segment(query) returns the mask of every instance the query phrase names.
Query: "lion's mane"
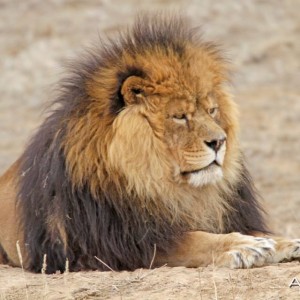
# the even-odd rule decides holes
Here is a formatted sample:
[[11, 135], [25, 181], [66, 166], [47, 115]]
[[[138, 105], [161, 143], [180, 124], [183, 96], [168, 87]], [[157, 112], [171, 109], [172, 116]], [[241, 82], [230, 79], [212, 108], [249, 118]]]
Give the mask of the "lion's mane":
[[[139, 166], [145, 163], [149, 169], [156, 163], [154, 157], [161, 150], [147, 140], [147, 132], [143, 138], [127, 133], [139, 127], [132, 119], [130, 124], [115, 121], [126, 104], [120, 91], [124, 80], [130, 76], [144, 77], [151, 66], [151, 61], [145, 69], [139, 63], [138, 57], [144, 54], [159, 51], [164, 55], [184, 56], [188, 45], [197, 45], [216, 56], [221, 63], [217, 48], [210, 44], [203, 43], [195, 30], [191, 30], [181, 18], [149, 18], [145, 17], [136, 22], [132, 30], [120, 35], [117, 40], [102, 43], [101, 48], [90, 51], [69, 67], [70, 76], [60, 82], [60, 94], [55, 102], [56, 106], [34, 136], [20, 159], [18, 205], [21, 210], [21, 223], [25, 236], [25, 243], [29, 258], [28, 269], [38, 271], [42, 268], [43, 256], [47, 253], [47, 272], [64, 271], [67, 257], [70, 264], [70, 270], [93, 269], [107, 270], [106, 266], [97, 260], [95, 255], [115, 270], [131, 270], [142, 267], [149, 267], [152, 258], [155, 244], [159, 252], [167, 252], [179, 240], [185, 230], [204, 230], [214, 232], [233, 232], [268, 231], [265, 227], [248, 172], [244, 166], [242, 157], [238, 156], [232, 178], [224, 181], [223, 185], [197, 189], [184, 187], [170, 188], [170, 183], [158, 180], [150, 181], [142, 168], [139, 174]], [[136, 144], [137, 154], [135, 163], [122, 156], [122, 148], [119, 149], [119, 158], [132, 165], [132, 172], [126, 175], [112, 167], [108, 161], [109, 154], [106, 146], [110, 144], [113, 138], [113, 132], [119, 125], [124, 135], [134, 139], [129, 142]], [[203, 215], [201, 209], [195, 211], [198, 202], [206, 205]]]

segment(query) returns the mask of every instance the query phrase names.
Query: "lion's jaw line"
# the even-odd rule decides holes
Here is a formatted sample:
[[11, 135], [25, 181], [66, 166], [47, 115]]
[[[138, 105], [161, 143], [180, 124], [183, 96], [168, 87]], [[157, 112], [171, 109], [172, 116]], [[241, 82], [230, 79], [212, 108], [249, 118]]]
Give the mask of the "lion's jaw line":
[[203, 170], [199, 170], [198, 172], [192, 173], [189, 176], [188, 183], [193, 186], [196, 187], [200, 187], [209, 184], [213, 184], [217, 182], [221, 179], [223, 178], [223, 172], [220, 166], [218, 166], [214, 164], [210, 165], [212, 166], [208, 166], [208, 168]]

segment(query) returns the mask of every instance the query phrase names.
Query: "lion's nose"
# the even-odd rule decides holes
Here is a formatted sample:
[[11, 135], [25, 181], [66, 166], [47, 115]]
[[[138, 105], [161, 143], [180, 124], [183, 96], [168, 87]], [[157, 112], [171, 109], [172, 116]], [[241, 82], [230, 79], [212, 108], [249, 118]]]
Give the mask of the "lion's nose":
[[207, 146], [212, 149], [216, 152], [219, 150], [226, 140], [225, 136], [224, 138], [211, 140], [212, 141], [204, 141]]

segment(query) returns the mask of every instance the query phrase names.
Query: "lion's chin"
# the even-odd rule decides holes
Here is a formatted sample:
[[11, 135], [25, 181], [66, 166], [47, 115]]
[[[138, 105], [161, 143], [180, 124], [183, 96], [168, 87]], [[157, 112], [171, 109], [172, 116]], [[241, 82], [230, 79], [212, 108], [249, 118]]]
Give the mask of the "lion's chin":
[[205, 168], [196, 172], [193, 172], [188, 175], [188, 179], [187, 182], [191, 185], [195, 187], [198, 187], [210, 184], [213, 184], [220, 180], [223, 176], [223, 172], [221, 167], [215, 164], [214, 164], [206, 168]]

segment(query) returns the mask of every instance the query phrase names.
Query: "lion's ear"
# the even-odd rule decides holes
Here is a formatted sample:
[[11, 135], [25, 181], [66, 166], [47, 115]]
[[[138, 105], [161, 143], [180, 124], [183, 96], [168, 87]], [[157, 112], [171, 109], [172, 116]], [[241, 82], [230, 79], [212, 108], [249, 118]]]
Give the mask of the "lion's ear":
[[136, 76], [129, 76], [124, 82], [121, 89], [121, 93], [123, 97], [126, 104], [133, 104], [142, 102], [143, 99], [153, 91], [153, 88], [147, 84], [146, 80]]

